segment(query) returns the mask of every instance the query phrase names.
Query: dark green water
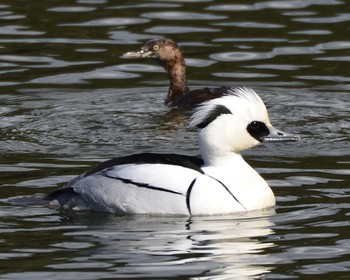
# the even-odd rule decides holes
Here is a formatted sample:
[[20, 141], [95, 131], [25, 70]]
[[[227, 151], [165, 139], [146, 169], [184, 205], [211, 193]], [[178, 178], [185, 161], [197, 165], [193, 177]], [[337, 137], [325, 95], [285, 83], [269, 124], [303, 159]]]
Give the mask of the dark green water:
[[[350, 182], [349, 107], [350, 95], [350, 15], [347, 2], [335, 0], [325, 1], [132, 1], [126, 2], [102, 0], [60, 1], [31, 1], [3, 0], [0, 6], [0, 279], [320, 279], [348, 279], [350, 268]], [[272, 124], [284, 130], [300, 134], [304, 140], [296, 144], [262, 146], [246, 152], [245, 157], [268, 181], [277, 198], [277, 207], [272, 211], [235, 216], [182, 218], [176, 217], [121, 217], [100, 213], [65, 213], [47, 207], [8, 203], [21, 197], [41, 195], [62, 185], [96, 163], [119, 155], [148, 151], [198, 154], [195, 131], [187, 129], [187, 116], [179, 110], [171, 110], [163, 105], [168, 83], [164, 70], [151, 61], [133, 61], [120, 58], [124, 52], [137, 49], [146, 39], [165, 35], [178, 42], [186, 56], [190, 88], [226, 85], [252, 87], [261, 95], [268, 107]]]

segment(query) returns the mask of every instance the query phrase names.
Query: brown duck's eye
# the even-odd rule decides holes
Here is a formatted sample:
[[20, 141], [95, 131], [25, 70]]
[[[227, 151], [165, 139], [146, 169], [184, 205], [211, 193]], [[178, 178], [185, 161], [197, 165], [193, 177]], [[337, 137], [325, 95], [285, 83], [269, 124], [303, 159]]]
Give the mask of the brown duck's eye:
[[153, 48], [154, 52], [155, 51], [159, 50], [159, 46], [158, 45], [154, 45]]

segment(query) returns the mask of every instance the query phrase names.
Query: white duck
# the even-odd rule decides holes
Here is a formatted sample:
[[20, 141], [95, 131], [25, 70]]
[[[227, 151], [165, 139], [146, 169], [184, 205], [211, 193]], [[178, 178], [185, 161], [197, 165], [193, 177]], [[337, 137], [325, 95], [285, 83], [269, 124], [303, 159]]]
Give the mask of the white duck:
[[205, 102], [196, 109], [189, 124], [200, 128], [199, 135], [199, 143], [202, 159], [186, 155], [145, 153], [116, 158], [107, 161], [86, 172], [70, 182], [64, 187], [45, 196], [51, 203], [76, 209], [87, 209], [125, 214], [198, 215], [210, 215], [249, 211], [273, 207], [275, 203], [274, 194], [264, 179], [250, 166], [243, 159], [240, 152], [265, 142], [298, 141], [301, 137], [280, 131], [271, 125], [265, 105], [258, 95], [250, 88], [228, 89], [226, 96]]

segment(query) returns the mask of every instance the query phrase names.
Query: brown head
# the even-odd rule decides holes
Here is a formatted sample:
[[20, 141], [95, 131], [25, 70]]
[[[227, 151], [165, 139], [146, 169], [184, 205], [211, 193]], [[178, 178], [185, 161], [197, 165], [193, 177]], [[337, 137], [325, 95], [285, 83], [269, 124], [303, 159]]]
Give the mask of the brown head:
[[177, 45], [173, 40], [166, 38], [155, 38], [157, 39], [152, 39], [148, 41], [142, 46], [140, 51], [124, 53], [124, 57], [135, 58], [149, 58], [157, 60], [160, 62], [165, 63], [171, 62], [171, 61], [180, 59], [181, 60], [183, 59], [183, 55]]

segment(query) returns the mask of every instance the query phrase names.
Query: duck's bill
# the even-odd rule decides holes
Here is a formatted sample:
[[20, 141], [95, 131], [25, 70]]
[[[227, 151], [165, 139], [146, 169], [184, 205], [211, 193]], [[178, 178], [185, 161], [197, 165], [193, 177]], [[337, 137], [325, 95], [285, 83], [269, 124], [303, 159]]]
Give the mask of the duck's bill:
[[302, 140], [300, 139], [302, 138], [298, 135], [285, 132], [277, 129], [273, 127], [269, 127], [269, 129], [270, 133], [264, 137], [263, 136], [262, 140], [264, 143], [277, 142], [288, 142], [286, 141], [294, 142]]
[[151, 53], [150, 51], [139, 50], [141, 51], [135, 51], [124, 53], [122, 57], [127, 58], [144, 58], [148, 57]]

